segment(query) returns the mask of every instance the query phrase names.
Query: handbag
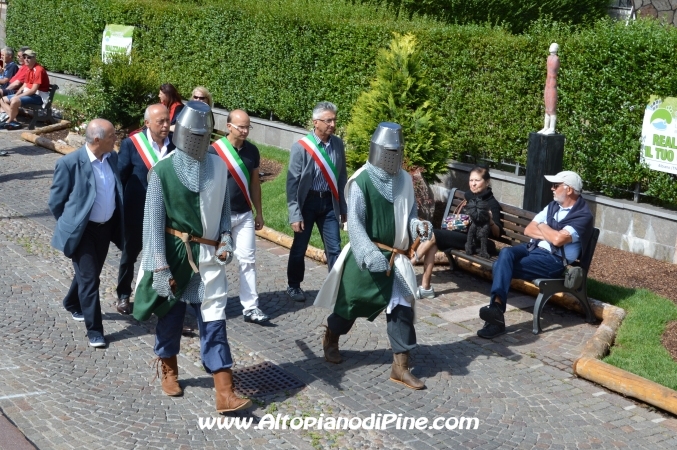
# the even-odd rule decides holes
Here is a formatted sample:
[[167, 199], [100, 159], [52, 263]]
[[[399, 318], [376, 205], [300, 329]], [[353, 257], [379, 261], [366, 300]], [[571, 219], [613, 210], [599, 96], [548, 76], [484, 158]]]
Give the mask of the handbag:
[[445, 218], [442, 223], [442, 228], [445, 229], [454, 231], [467, 232], [467, 228], [466, 223], [470, 221], [469, 215], [461, 213], [467, 202], [468, 201], [464, 200], [454, 209], [454, 212]]
[[575, 266], [570, 266], [565, 270], [564, 275], [564, 286], [569, 289], [574, 290], [578, 290], [581, 286], [583, 282], [585, 276], [585, 272], [583, 268]]

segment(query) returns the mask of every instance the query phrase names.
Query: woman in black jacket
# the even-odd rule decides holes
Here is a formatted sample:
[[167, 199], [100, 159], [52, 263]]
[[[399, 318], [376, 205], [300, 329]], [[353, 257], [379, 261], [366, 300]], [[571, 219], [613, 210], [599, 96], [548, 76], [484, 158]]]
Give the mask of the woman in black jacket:
[[[434, 264], [435, 253], [439, 250], [445, 251], [449, 249], [455, 249], [464, 250], [468, 234], [464, 231], [441, 229], [434, 229], [431, 240], [421, 243], [414, 256], [412, 262], [424, 261], [424, 273], [419, 291], [421, 298], [433, 298], [435, 294], [433, 289], [430, 285], [430, 281]], [[466, 201], [472, 198], [477, 197], [487, 202], [491, 213], [490, 228], [492, 237], [499, 237], [504, 232], [500, 218], [501, 209], [499, 204], [493, 195], [490, 185], [490, 176], [489, 169], [481, 166], [476, 166], [470, 171], [469, 184], [469, 191], [464, 192]], [[496, 254], [496, 247], [494, 241], [488, 240], [487, 245], [490, 254]], [[476, 240], [476, 247], [480, 246], [480, 242]], [[470, 224], [466, 223], [466, 227]]]

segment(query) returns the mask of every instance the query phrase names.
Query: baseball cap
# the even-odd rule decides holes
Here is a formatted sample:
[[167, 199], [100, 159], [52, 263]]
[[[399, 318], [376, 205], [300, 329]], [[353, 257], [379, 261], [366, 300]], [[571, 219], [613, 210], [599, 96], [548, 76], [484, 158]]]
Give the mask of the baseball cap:
[[583, 183], [581, 177], [576, 173], [572, 171], [562, 171], [555, 175], [545, 175], [545, 177], [549, 182], [556, 183], [564, 183], [572, 188], [577, 191], [582, 191]]
[[23, 52], [24, 56], [36, 56], [36, 52], [30, 49], [28, 49]]

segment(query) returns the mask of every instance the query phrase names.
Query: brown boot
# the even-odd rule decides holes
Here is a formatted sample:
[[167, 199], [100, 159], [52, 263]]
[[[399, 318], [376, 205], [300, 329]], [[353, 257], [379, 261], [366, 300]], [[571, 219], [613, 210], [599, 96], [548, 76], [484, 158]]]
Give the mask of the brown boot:
[[229, 368], [213, 373], [214, 384], [216, 391], [216, 409], [218, 413], [229, 412], [249, 408], [252, 404], [251, 400], [238, 397], [233, 390], [233, 381], [232, 370]]
[[325, 326], [326, 330], [322, 341], [323, 348], [326, 361], [331, 363], [338, 364], [342, 362], [342, 358], [339, 352], [339, 339], [340, 335], [335, 334], [328, 328], [330, 327]]
[[165, 394], [169, 396], [182, 396], [183, 391], [178, 382], [178, 370], [177, 357], [173, 356], [169, 358], [157, 358], [155, 363], [156, 371], [156, 377], [159, 377], [159, 371], [161, 368], [162, 374], [161, 382], [162, 384], [162, 389]]
[[413, 375], [409, 370], [409, 366], [408, 362], [409, 358], [409, 352], [402, 353], [395, 353], [391, 371], [390, 380], [403, 384], [407, 387], [412, 389], [419, 390], [425, 388], [424, 383]]

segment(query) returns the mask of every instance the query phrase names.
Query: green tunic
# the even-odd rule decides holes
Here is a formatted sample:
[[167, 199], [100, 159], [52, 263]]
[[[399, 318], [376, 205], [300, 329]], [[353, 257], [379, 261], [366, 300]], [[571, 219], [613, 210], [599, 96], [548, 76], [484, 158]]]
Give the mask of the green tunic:
[[[352, 250], [349, 250], [342, 273], [334, 312], [344, 318], [350, 320], [360, 317], [367, 317], [371, 322], [386, 308], [390, 301], [392, 294], [394, 278], [394, 271], [388, 277], [385, 272], [377, 272], [373, 273], [366, 270], [361, 270], [355, 260]], [[395, 237], [394, 205], [381, 195], [371, 181], [367, 171], [363, 171], [354, 181], [363, 193], [366, 205], [365, 229], [367, 234], [372, 241], [378, 242], [392, 247]], [[392, 252], [379, 249], [386, 258], [390, 260]]]
[[[178, 237], [165, 233], [165, 243], [166, 259], [173, 277], [177, 284], [177, 289], [174, 300], [169, 300], [165, 297], [160, 297], [152, 287], [153, 273], [148, 271], [143, 271], [143, 276], [137, 287], [134, 301], [133, 316], [138, 320], [147, 320], [153, 313], [160, 317], [164, 316], [180, 298], [194, 273], [188, 261], [185, 245]], [[165, 226], [196, 236], [203, 236], [203, 230], [200, 207], [200, 193], [188, 190], [180, 181], [175, 172], [171, 158], [165, 158], [157, 163], [153, 168], [160, 180], [162, 187], [164, 207], [166, 212]], [[200, 243], [189, 242], [195, 264], [199, 260], [200, 252]]]

